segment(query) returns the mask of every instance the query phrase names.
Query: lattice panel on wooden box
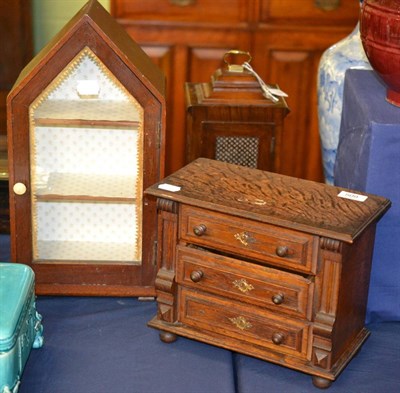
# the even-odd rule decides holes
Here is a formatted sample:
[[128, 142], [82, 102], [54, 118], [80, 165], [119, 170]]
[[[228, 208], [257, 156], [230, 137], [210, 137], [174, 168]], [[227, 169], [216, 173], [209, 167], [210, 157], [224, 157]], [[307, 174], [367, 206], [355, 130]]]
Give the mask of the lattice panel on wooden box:
[[230, 136], [224, 137], [220, 136], [216, 138], [216, 150], [215, 159], [229, 163], [250, 167], [257, 168], [259, 144], [259, 138], [255, 137], [242, 137]]

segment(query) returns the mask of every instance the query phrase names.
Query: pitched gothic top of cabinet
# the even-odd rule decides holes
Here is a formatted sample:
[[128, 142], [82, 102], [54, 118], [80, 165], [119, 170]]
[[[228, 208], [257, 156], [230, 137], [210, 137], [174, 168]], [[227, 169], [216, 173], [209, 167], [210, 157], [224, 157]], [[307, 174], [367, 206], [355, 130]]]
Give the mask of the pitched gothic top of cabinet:
[[38, 293], [50, 294], [105, 295], [151, 295], [154, 290], [154, 245], [157, 237], [155, 229], [156, 211], [154, 204], [144, 199], [142, 190], [164, 176], [165, 91], [163, 74], [140, 48], [96, 0], [90, 0], [67, 24], [56, 36], [23, 70], [8, 97], [8, 113], [11, 239], [13, 261], [30, 264], [35, 270]]
[[118, 74], [120, 78], [129, 76], [126, 70], [117, 71], [119, 66], [125, 66], [148, 89], [162, 102], [165, 91], [165, 81], [162, 73], [142, 50], [125, 32], [100, 4], [95, 0], [90, 0], [59, 32], [27, 66], [21, 72], [13, 88], [9, 100], [28, 84], [32, 84], [34, 77], [42, 71], [46, 74], [51, 73], [38, 85], [43, 86], [46, 81], [57, 75], [64, 67], [66, 62], [72, 61], [75, 56], [87, 46], [99, 56], [104, 63], [113, 73]]

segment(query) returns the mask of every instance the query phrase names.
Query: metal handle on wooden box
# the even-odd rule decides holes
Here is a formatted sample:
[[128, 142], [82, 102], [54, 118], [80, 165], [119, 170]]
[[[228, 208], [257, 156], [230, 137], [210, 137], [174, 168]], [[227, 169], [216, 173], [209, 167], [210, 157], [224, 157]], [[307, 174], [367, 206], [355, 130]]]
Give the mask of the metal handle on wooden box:
[[340, 5], [341, 1], [339, 0], [315, 0], [314, 3], [316, 7], [321, 9], [325, 11], [332, 11], [338, 9]]
[[196, 2], [196, 0], [169, 0], [172, 5], [180, 6], [183, 7], [195, 4]]
[[[244, 63], [250, 63], [252, 59], [252, 57], [249, 52], [240, 50], [232, 49], [234, 50], [230, 50], [224, 54], [223, 59], [224, 63], [226, 63], [228, 67], [228, 70], [232, 72], [243, 72], [244, 69], [243, 66]], [[238, 57], [239, 55], [241, 59], [243, 57], [246, 59], [239, 64], [238, 64], [231, 62], [236, 58], [234, 57]]]

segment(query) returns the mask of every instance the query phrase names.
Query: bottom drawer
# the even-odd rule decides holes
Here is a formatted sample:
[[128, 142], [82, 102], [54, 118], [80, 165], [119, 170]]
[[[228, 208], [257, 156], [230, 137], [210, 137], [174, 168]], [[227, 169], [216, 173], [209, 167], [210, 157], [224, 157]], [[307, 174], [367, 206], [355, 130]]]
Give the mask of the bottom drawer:
[[239, 303], [203, 293], [181, 288], [179, 294], [180, 314], [179, 318], [180, 322], [201, 330], [207, 330], [211, 334], [216, 333], [223, 336], [224, 342], [229, 337], [271, 349], [278, 352], [306, 358], [309, 332], [309, 325], [300, 321], [292, 320], [285, 317], [280, 318], [259, 308], [246, 306]]

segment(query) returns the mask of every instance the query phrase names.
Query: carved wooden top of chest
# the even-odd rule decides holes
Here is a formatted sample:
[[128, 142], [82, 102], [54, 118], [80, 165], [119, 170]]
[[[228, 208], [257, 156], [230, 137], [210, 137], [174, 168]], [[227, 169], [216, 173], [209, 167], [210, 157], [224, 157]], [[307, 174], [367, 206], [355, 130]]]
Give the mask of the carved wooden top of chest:
[[[390, 206], [391, 202], [386, 198], [361, 192], [348, 190], [319, 183], [226, 163], [209, 159], [199, 158], [173, 174], [146, 190], [147, 194], [179, 202], [254, 220], [340, 240], [351, 243], [370, 223], [379, 219]], [[160, 183], [180, 187], [180, 191], [171, 191], [159, 188]], [[344, 197], [339, 196], [340, 192], [345, 193]]]

